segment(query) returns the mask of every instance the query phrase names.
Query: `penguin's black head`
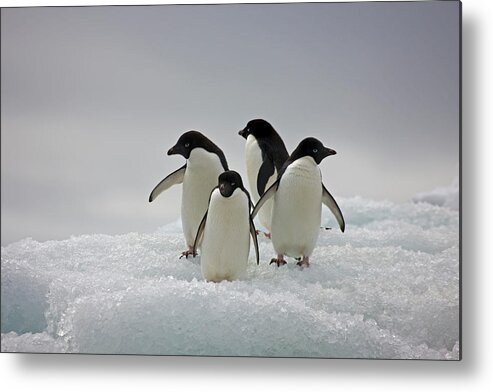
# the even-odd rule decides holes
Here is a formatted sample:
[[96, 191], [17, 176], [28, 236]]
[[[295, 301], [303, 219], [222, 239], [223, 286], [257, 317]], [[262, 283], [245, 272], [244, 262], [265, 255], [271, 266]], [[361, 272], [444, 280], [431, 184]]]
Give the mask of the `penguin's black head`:
[[318, 165], [326, 157], [331, 155], [335, 155], [336, 151], [326, 147], [317, 139], [312, 137], [308, 137], [301, 141], [298, 146], [295, 150], [292, 155], [296, 159], [306, 156], [311, 156], [315, 161]]
[[243, 185], [242, 180], [240, 174], [235, 171], [226, 171], [219, 175], [218, 180], [218, 184], [219, 190], [222, 196], [227, 198], [231, 196], [235, 190], [235, 189], [239, 188], [243, 189]]
[[197, 131], [191, 130], [181, 135], [177, 142], [167, 153], [169, 155], [179, 154], [188, 159], [192, 150], [197, 147], [204, 147], [208, 140], [203, 134]]
[[262, 119], [256, 119], [249, 121], [244, 129], [240, 130], [238, 134], [244, 138], [247, 139], [249, 135], [253, 135], [257, 139], [264, 137], [267, 137], [275, 132], [274, 128], [266, 121]]

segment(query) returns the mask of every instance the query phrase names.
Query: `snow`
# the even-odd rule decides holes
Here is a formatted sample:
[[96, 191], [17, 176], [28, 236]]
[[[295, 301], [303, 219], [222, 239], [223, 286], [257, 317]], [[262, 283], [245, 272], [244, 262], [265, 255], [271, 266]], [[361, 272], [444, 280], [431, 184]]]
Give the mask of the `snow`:
[[419, 193], [413, 197], [413, 202], [426, 202], [434, 205], [443, 206], [457, 210], [459, 210], [459, 179], [457, 176], [450, 185], [446, 187], [437, 188], [429, 192], [425, 192]]
[[[436, 198], [419, 196], [415, 201], [399, 204], [356, 197], [338, 200], [347, 222], [346, 233], [341, 233], [329, 211], [324, 208], [323, 223], [333, 229], [322, 230], [308, 269], [301, 270], [291, 258], [283, 268], [268, 264], [274, 254], [270, 240], [259, 236], [261, 263], [257, 267], [251, 250], [246, 279], [233, 282], [207, 283], [201, 277], [200, 259], [177, 259], [185, 246], [179, 220], [150, 234], [132, 233], [114, 236], [99, 234], [76, 236], [63, 241], [38, 242], [28, 238], [2, 248], [1, 351], [109, 353], [183, 355], [302, 357], [459, 359], [459, 212], [447, 202], [436, 202]], [[444, 200], [452, 198], [443, 191]]]

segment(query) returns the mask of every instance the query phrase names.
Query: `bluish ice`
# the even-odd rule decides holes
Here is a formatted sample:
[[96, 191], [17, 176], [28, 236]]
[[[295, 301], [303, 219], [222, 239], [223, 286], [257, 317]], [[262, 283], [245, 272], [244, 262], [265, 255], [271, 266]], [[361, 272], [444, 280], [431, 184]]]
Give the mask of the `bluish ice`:
[[178, 258], [184, 246], [180, 222], [169, 224], [150, 234], [132, 233], [121, 235], [94, 234], [72, 237], [62, 241], [39, 242], [28, 238], [3, 247], [1, 253], [1, 345], [2, 351], [38, 352], [295, 357], [459, 359], [459, 234], [458, 183], [448, 187], [417, 195], [409, 202], [372, 201], [359, 197], [337, 199], [347, 222], [346, 233], [339, 232], [336, 221], [324, 207], [322, 222], [332, 230], [322, 230], [308, 269], [301, 270], [291, 258], [283, 268], [268, 264], [274, 254], [270, 240], [259, 236], [261, 261], [258, 267], [251, 250], [247, 277], [241, 281], [214, 283], [205, 282], [201, 277], [200, 257], [186, 260]]

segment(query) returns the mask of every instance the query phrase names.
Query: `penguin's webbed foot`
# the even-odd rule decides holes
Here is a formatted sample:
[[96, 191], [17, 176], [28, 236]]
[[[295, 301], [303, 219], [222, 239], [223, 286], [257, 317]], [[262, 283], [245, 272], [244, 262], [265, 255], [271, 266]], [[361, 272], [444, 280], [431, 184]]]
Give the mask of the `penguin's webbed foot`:
[[296, 265], [302, 267], [302, 268], [306, 268], [309, 267], [309, 259], [308, 257], [304, 257], [299, 261], [298, 261]]
[[274, 264], [273, 263], [277, 264], [278, 267], [282, 265], [283, 265], [287, 264], [285, 260], [281, 258], [280, 259], [278, 258], [272, 258], [270, 264]]
[[260, 231], [262, 230], [256, 230], [256, 234], [259, 235], [259, 234], [263, 234], [266, 238], [271, 239], [271, 233]]
[[197, 255], [197, 253], [193, 251], [193, 248], [182, 252], [179, 258], [180, 259], [184, 257], [185, 257], [187, 260], [189, 256], [196, 257]]

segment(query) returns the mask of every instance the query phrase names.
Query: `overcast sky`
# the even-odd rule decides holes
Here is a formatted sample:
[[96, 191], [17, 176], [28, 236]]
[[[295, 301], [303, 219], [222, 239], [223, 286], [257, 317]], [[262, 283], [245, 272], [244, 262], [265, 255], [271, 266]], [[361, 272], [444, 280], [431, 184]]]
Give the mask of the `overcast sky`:
[[165, 176], [185, 163], [183, 157], [165, 155], [181, 134], [190, 129], [201, 130], [223, 149], [231, 168], [245, 174], [244, 140], [236, 134], [251, 118], [265, 118], [280, 132], [290, 152], [303, 137], [314, 136], [339, 153], [321, 162], [324, 183], [337, 198], [358, 195], [378, 200], [408, 201], [415, 193], [450, 184], [458, 172], [459, 148], [459, 2], [374, 3], [360, 3], [251, 5], [84, 7], [1, 9], [1, 236], [2, 246], [28, 236], [38, 240], [63, 239], [76, 234], [149, 232], [180, 217], [181, 187], [174, 187], [151, 204], [147, 202], [150, 191]]

